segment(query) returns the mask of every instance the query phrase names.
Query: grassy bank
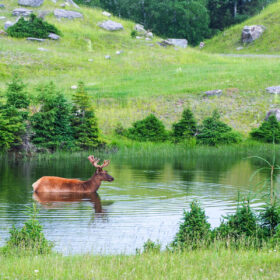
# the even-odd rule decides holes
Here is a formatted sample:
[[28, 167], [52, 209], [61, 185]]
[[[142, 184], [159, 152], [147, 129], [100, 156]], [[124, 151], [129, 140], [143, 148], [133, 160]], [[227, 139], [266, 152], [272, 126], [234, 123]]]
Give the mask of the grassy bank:
[[88, 255], [78, 256], [63, 256], [59, 255], [37, 256], [22, 256], [24, 257], [13, 256], [5, 257], [0, 255], [0, 279], [7, 279], [80, 279], [178, 279], [279, 279], [280, 275], [279, 267], [280, 263], [280, 256], [279, 251], [229, 250], [199, 250], [180, 253], [168, 253], [166, 252], [158, 254], [149, 253], [141, 255], [131, 256], [118, 255], [116, 256], [92, 256]]

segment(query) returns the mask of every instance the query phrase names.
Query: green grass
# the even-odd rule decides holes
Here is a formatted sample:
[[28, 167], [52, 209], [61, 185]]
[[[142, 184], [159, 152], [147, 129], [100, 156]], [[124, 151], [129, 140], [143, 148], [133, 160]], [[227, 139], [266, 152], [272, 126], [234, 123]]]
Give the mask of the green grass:
[[[156, 43], [161, 40], [157, 36], [150, 42], [143, 40], [132, 39], [130, 33], [134, 26], [133, 22], [123, 20], [113, 17], [112, 19], [122, 23], [124, 27], [124, 31], [110, 32], [103, 30], [97, 26], [98, 22], [108, 19], [102, 15], [102, 10], [83, 7], [79, 9], [68, 7], [67, 9], [80, 11], [84, 15], [84, 19], [70, 20], [57, 20], [52, 13], [46, 16], [46, 21], [53, 24], [64, 34], [59, 42], [49, 41], [42, 43], [28, 42], [24, 39], [18, 39], [2, 36], [0, 47], [0, 92], [4, 90], [6, 84], [14, 73], [18, 72], [28, 86], [29, 91], [36, 95], [35, 89], [38, 84], [53, 81], [65, 92], [69, 99], [72, 93], [71, 86], [77, 84], [80, 80], [84, 81], [94, 104], [100, 127], [104, 135], [110, 135], [119, 122], [127, 128], [135, 121], [143, 118], [152, 113], [161, 119], [168, 128], [181, 117], [182, 110], [188, 106], [192, 108], [199, 121], [211, 114], [214, 109], [219, 109], [223, 120], [235, 129], [247, 135], [251, 128], [258, 126], [263, 119], [267, 110], [271, 107], [279, 106], [279, 101], [265, 91], [265, 87], [279, 84], [280, 58], [262, 58], [258, 59], [223, 57], [206, 53], [192, 48], [183, 49], [165, 48], [161, 47]], [[11, 15], [12, 9], [16, 7], [17, 1], [3, 0], [6, 8], [0, 12], [10, 20], [16, 20]], [[222, 98], [203, 98], [203, 91], [221, 88], [224, 92]], [[60, 8], [59, 3], [55, 4], [51, 1], [45, 1], [43, 7], [33, 9], [36, 14], [39, 10], [52, 11], [56, 8]], [[114, 54], [118, 50], [124, 50], [121, 55]], [[37, 49], [41, 47], [47, 49], [46, 53]], [[104, 59], [107, 54], [111, 55], [111, 60]]]
[[170, 253], [166, 252], [158, 254], [154, 254], [150, 253], [141, 255], [131, 256], [118, 255], [114, 256], [92, 256], [88, 255], [76, 256], [62, 256], [58, 255], [38, 256], [24, 256], [19, 258], [15, 255], [6, 257], [0, 255], [0, 279], [42, 279], [46, 280], [55, 279], [87, 279], [142, 279], [207, 279], [279, 279], [280, 275], [279, 267], [280, 263], [280, 256], [279, 251], [267, 250], [258, 251], [250, 250], [212, 250], [200, 250], [178, 253]]
[[[229, 28], [213, 38], [205, 42], [205, 46], [204, 50], [208, 52], [217, 53], [229, 53], [252, 54], [280, 54], [280, 40], [279, 36], [280, 28], [279, 22], [280, 18], [280, 1], [278, 1], [270, 5], [266, 8], [259, 14], [249, 19], [242, 23]], [[264, 25], [266, 29], [262, 36], [251, 44], [243, 45], [241, 42], [241, 36], [242, 30], [245, 25], [256, 25]], [[242, 45], [243, 49], [238, 51], [236, 48], [241, 47]]]

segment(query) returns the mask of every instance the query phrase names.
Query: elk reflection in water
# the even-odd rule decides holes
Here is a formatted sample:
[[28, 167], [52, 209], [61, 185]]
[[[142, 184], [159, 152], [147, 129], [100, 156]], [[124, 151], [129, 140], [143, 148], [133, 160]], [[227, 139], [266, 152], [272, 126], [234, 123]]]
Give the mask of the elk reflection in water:
[[[40, 203], [42, 205], [46, 208], [50, 209], [51, 208], [64, 207], [65, 203], [72, 202], [79, 202], [88, 201], [92, 203], [93, 204], [94, 212], [97, 214], [101, 214], [101, 216], [106, 215], [106, 211], [103, 209], [100, 197], [97, 193], [33, 193], [33, 199]], [[112, 201], [107, 201], [105, 202], [106, 206], [107, 206], [113, 203]]]

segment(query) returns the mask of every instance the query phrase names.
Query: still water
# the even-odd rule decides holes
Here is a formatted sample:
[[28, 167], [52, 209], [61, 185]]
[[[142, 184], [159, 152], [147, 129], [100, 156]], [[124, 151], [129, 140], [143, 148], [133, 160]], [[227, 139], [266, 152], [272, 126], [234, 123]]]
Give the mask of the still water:
[[142, 248], [144, 242], [148, 239], [159, 242], [164, 246], [172, 241], [178, 229], [184, 209], [189, 209], [189, 205], [194, 199], [198, 200], [205, 209], [212, 227], [218, 226], [223, 215], [233, 212], [236, 208], [238, 196], [242, 197], [250, 195], [253, 207], [258, 208], [263, 204], [263, 192], [257, 184], [266, 178], [268, 174], [264, 172], [257, 174], [250, 183], [250, 177], [259, 166], [250, 159], [217, 157], [201, 158], [200, 157], [151, 160], [144, 158], [120, 159], [110, 155], [111, 163], [106, 169], [116, 180], [112, 182], [103, 182], [97, 194], [89, 196], [83, 195], [34, 195], [32, 191], [32, 183], [42, 176], [49, 175], [73, 178], [87, 179], [92, 175], [93, 169], [86, 157], [82, 157], [73, 159], [20, 161], [0, 160], [0, 246], [4, 244], [12, 225], [21, 226], [26, 219], [26, 206], [31, 206], [33, 202], [37, 203], [40, 209], [39, 219], [44, 228], [44, 232], [47, 238], [55, 242], [55, 249], [65, 254], [84, 253], [101, 253], [106, 254], [129, 253], [135, 253], [136, 248]]

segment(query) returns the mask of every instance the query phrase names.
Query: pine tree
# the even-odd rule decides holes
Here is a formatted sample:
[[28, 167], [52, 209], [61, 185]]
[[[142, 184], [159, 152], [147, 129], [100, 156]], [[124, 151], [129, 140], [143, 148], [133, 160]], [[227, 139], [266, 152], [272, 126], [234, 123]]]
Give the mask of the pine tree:
[[185, 109], [182, 114], [182, 118], [181, 119], [178, 123], [174, 123], [173, 126], [173, 137], [174, 135], [176, 141], [180, 141], [181, 140], [190, 138], [194, 136], [197, 130], [197, 123], [191, 110], [189, 109]]
[[42, 86], [38, 89], [38, 101], [41, 106], [40, 111], [36, 113], [31, 117], [31, 121], [32, 127], [34, 134], [32, 138], [33, 143], [39, 146], [47, 148], [53, 150], [58, 149], [64, 149], [72, 147], [72, 132], [70, 124], [70, 114], [71, 110], [70, 106], [62, 93], [56, 89], [54, 83], [50, 82], [49, 84]]
[[80, 148], [85, 149], [95, 148], [99, 146], [101, 142], [99, 138], [99, 131], [94, 111], [90, 103], [90, 99], [88, 94], [85, 89], [84, 83], [80, 82], [76, 91], [73, 96], [73, 100], [74, 106], [73, 104], [71, 123], [73, 130], [73, 135], [75, 140], [75, 144]]

